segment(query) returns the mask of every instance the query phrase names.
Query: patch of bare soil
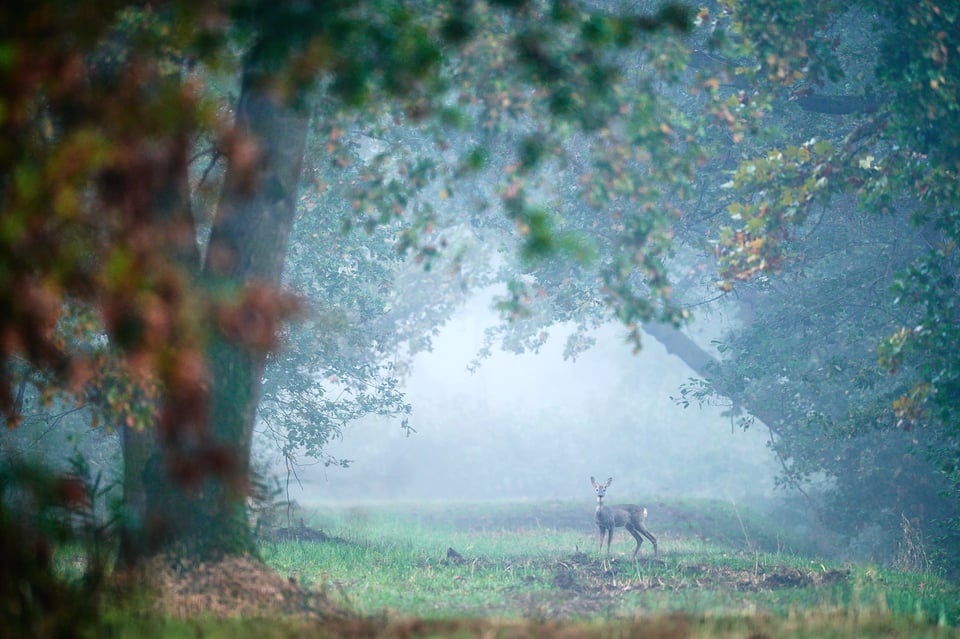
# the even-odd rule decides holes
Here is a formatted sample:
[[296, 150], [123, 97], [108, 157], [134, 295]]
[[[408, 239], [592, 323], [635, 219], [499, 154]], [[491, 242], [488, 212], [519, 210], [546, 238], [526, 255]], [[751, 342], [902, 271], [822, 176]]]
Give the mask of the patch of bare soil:
[[[570, 619], [596, 615], [617, 607], [618, 600], [626, 593], [649, 590], [666, 590], [677, 592], [688, 589], [725, 589], [755, 592], [804, 587], [845, 582], [849, 577], [849, 570], [809, 570], [783, 566], [760, 567], [755, 570], [746, 570], [698, 564], [664, 576], [651, 575], [626, 578], [593, 556], [578, 552], [565, 559], [551, 562], [550, 570], [552, 591], [546, 592], [518, 594], [515, 601], [528, 617], [548, 619]], [[637, 561], [640, 566], [663, 565], [658, 559], [644, 558]], [[614, 559], [614, 568], [618, 560]]]
[[765, 566], [750, 570], [702, 565], [691, 565], [684, 569], [682, 582], [689, 581], [686, 587], [720, 587], [753, 592], [841, 583], [849, 579], [849, 570], [840, 570], [836, 569], [824, 570], [803, 569], [781, 566]]
[[144, 584], [153, 594], [152, 600], [158, 613], [179, 618], [200, 616], [225, 617], [248, 617], [291, 616], [325, 620], [350, 618], [350, 613], [337, 608], [324, 593], [305, 588], [294, 580], [284, 578], [255, 558], [246, 555], [225, 557], [216, 561], [184, 562], [165, 556], [156, 556], [143, 569]]

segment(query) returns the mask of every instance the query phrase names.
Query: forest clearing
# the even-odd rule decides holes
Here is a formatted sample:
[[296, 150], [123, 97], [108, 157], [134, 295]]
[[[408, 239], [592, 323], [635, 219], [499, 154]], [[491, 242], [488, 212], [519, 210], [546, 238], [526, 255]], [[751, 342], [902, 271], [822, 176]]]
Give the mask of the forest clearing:
[[799, 549], [811, 550], [810, 540], [789, 539], [757, 513], [716, 502], [655, 503], [662, 550], [656, 559], [646, 547], [635, 564], [629, 557], [633, 542], [621, 528], [615, 536], [613, 557], [607, 566], [599, 559], [589, 508], [568, 502], [522, 503], [472, 503], [372, 504], [364, 506], [325, 506], [299, 512], [304, 522], [265, 531], [259, 548], [266, 565], [314, 595], [291, 605], [272, 607], [271, 599], [290, 596], [282, 579], [277, 593], [247, 574], [207, 574], [202, 587], [155, 598], [152, 611], [137, 615], [121, 611], [107, 624], [116, 636], [265, 637], [449, 637], [705, 637], [828, 636], [953, 637], [960, 614], [960, 587], [935, 575], [862, 565], [822, 561]]

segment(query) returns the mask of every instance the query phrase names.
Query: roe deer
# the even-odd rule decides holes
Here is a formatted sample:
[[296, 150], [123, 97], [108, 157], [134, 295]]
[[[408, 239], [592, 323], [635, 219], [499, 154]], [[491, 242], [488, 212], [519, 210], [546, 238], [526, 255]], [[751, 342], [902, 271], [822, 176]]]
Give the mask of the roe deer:
[[624, 527], [636, 539], [636, 546], [633, 555], [635, 561], [644, 537], [645, 537], [653, 544], [654, 552], [658, 557], [657, 538], [645, 527], [645, 520], [647, 516], [647, 508], [636, 505], [603, 505], [603, 499], [607, 489], [612, 481], [611, 477], [603, 484], [599, 484], [591, 475], [591, 481], [595, 489], [597, 497], [596, 522], [600, 530], [600, 553], [602, 554], [605, 534], [607, 541], [607, 555], [610, 556], [610, 544], [615, 527]]

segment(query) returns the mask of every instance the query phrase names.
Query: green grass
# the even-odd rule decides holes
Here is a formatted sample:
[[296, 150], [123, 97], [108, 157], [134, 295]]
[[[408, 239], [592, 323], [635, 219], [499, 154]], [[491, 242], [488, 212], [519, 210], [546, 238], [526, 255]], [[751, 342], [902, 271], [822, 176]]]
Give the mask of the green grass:
[[[498, 616], [522, 616], [526, 605], [520, 594], [551, 590], [552, 565], [566, 556], [565, 550], [579, 539], [578, 533], [563, 530], [463, 531], [406, 520], [391, 513], [352, 525], [345, 523], [325, 530], [343, 541], [320, 543], [266, 543], [260, 548], [263, 558], [283, 574], [295, 575], [305, 584], [325, 589], [353, 609], [365, 614], [378, 613], [385, 610], [434, 618], [449, 618], [463, 615], [494, 614]], [[464, 557], [462, 563], [447, 559], [447, 548], [453, 548]]]
[[[262, 542], [261, 557], [278, 572], [324, 592], [339, 606], [357, 613], [352, 618], [319, 621], [291, 618], [249, 619], [169, 619], [148, 611], [148, 606], [107, 605], [97, 637], [170, 639], [189, 638], [266, 639], [373, 637], [529, 637], [670, 639], [685, 637], [755, 639], [759, 637], [931, 637], [960, 639], [960, 587], [935, 575], [899, 572], [879, 567], [822, 562], [805, 549], [805, 540], [792, 539], [756, 513], [709, 501], [659, 502], [651, 509], [650, 526], [660, 540], [660, 556], [654, 561], [650, 543], [643, 544], [639, 563], [629, 560], [635, 543], [621, 528], [615, 532], [612, 561], [599, 561], [592, 509], [581, 504], [547, 503], [370, 504], [360, 508], [320, 507], [304, 513], [306, 525], [331, 537], [325, 541]], [[73, 553], [65, 549], [59, 561], [64, 574], [79, 574]], [[450, 547], [462, 558], [447, 558]]]
[[[800, 546], [755, 514], [703, 502], [660, 504], [660, 562], [648, 561], [653, 549], [645, 542], [638, 565], [628, 560], [634, 543], [621, 528], [614, 536], [614, 559], [608, 571], [597, 559], [597, 537], [592, 528], [592, 512], [579, 505], [514, 503], [502, 504], [388, 504], [346, 509], [327, 507], [309, 513], [308, 524], [336, 537], [340, 541], [264, 543], [261, 550], [265, 560], [280, 572], [326, 592], [359, 613], [441, 620], [468, 617], [544, 619], [630, 619], [651, 614], [675, 612], [696, 615], [762, 614], [787, 619], [810, 612], [884, 615], [955, 626], [960, 618], [960, 589], [933, 575], [908, 574], [866, 566], [834, 565], [781, 549]], [[447, 559], [447, 548], [453, 548], [464, 557], [459, 563]]]

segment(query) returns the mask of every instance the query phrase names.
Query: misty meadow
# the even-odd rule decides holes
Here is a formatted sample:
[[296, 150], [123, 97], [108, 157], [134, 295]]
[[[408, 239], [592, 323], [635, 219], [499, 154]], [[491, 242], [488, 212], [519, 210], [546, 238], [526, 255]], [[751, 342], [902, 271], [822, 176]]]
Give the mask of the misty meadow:
[[960, 617], [960, 179], [960, 6], [943, 0], [706, 0], [700, 3], [645, 0], [208, 1], [34, 0], [0, 8], [0, 406], [7, 426], [0, 435], [0, 637], [587, 637], [956, 636]]

